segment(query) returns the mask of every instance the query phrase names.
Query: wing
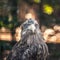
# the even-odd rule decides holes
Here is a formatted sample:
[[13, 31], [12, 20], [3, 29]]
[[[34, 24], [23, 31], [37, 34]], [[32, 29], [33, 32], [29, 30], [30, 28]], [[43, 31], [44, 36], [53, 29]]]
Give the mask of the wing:
[[16, 51], [11, 51], [6, 60], [18, 60], [18, 56]]
[[24, 41], [22, 44], [22, 41], [20, 41], [16, 43], [13, 47], [11, 51], [7, 57], [7, 59], [5, 60], [18, 60], [20, 56], [21, 57], [23, 53], [23, 52], [25, 49]]
[[17, 55], [18, 51], [18, 43], [16, 43], [7, 57], [7, 59], [5, 60], [18, 60], [18, 53]]
[[43, 44], [39, 44], [39, 46], [37, 54], [37, 60], [46, 60], [49, 54], [47, 45], [44, 43]]

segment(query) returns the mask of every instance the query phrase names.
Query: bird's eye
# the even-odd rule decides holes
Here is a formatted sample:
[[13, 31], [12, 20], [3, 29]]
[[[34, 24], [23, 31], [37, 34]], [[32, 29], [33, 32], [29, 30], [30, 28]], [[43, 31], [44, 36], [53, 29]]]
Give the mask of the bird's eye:
[[23, 29], [29, 28], [27, 27], [31, 25], [32, 24], [30, 24], [24, 24]]

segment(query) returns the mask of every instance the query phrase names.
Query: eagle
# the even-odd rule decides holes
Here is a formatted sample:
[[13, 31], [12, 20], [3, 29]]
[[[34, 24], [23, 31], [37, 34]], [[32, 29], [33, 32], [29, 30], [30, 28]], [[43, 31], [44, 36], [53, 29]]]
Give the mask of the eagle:
[[14, 45], [11, 51], [7, 57], [7, 59], [5, 60], [46, 60], [47, 56], [48, 58], [49, 53], [47, 44], [44, 42], [44, 38], [43, 38], [40, 30], [39, 25], [37, 21], [32, 19], [29, 19], [27, 20], [21, 25], [22, 29], [21, 36], [21, 40]]

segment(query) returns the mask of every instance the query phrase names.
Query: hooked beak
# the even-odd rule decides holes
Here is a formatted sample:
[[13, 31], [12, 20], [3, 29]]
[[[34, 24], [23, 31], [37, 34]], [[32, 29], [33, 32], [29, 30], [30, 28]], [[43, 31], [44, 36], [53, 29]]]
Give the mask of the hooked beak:
[[33, 32], [31, 33], [35, 33], [36, 28], [33, 23], [28, 29], [29, 29]]

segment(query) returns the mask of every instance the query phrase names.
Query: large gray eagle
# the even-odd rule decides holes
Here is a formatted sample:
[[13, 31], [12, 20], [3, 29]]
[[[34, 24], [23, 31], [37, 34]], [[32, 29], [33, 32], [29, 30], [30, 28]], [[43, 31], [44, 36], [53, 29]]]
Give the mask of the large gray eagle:
[[39, 25], [37, 21], [32, 19], [30, 19], [26, 21], [21, 25], [22, 29], [21, 36], [21, 40], [15, 44], [13, 48], [12, 49], [12, 50], [9, 55], [8, 54], [7, 60], [46, 60], [47, 57], [49, 53], [48, 51], [48, 47], [47, 47], [46, 43], [45, 43], [40, 30], [39, 27]]

